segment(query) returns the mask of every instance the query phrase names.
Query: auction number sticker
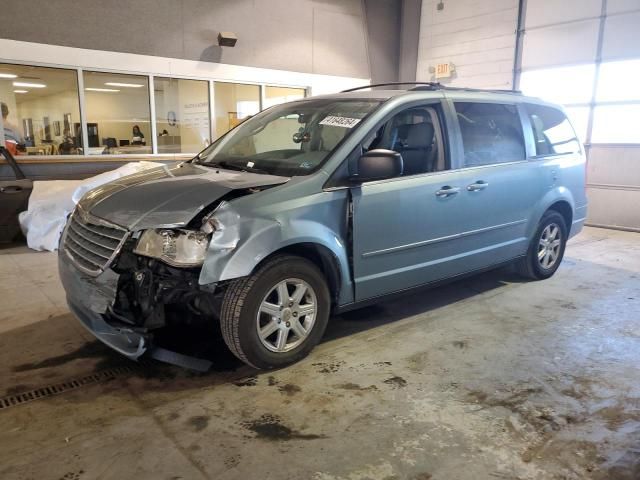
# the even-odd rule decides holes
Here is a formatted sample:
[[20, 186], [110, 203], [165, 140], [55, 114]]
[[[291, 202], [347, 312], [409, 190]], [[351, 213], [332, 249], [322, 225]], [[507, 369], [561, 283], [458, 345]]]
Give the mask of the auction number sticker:
[[358, 124], [361, 119], [355, 118], [336, 116], [327, 116], [319, 123], [322, 125], [327, 125], [348, 128], [352, 128]]

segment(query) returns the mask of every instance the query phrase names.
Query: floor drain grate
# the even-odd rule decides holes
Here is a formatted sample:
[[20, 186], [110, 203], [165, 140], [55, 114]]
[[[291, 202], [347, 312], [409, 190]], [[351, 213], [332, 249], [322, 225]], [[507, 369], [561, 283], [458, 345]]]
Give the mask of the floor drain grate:
[[85, 386], [99, 383], [113, 379], [120, 375], [132, 372], [136, 366], [122, 366], [105, 370], [89, 375], [59, 383], [46, 386], [14, 395], [0, 397], [0, 410], [24, 404], [28, 402], [45, 398], [56, 395]]

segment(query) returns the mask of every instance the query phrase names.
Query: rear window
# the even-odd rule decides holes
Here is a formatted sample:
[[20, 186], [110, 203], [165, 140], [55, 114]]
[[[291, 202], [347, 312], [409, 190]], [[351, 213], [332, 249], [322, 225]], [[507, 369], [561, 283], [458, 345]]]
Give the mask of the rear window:
[[519, 114], [516, 106], [512, 105], [493, 103], [467, 102], [456, 102], [455, 107], [460, 127], [464, 150], [464, 163], [467, 167], [496, 164], [525, 160], [525, 146]]
[[563, 112], [555, 108], [540, 105], [526, 104], [525, 107], [532, 127], [535, 144], [536, 156], [542, 156], [580, 152], [580, 143], [573, 128]]

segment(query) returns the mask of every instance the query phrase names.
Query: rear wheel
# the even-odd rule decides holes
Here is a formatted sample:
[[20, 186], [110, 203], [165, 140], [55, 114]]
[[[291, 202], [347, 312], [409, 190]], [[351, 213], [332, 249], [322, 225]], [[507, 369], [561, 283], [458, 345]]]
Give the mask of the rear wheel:
[[528, 278], [535, 279], [545, 279], [551, 277], [559, 267], [563, 257], [568, 236], [567, 227], [563, 216], [556, 211], [550, 210], [545, 213], [540, 222], [525, 257], [520, 260], [518, 264], [518, 270], [520, 274]]
[[327, 325], [330, 308], [330, 295], [324, 276], [314, 264], [303, 258], [289, 255], [282, 255], [268, 261], [250, 276], [232, 281], [225, 292], [221, 312], [221, 328], [224, 340], [232, 352], [244, 362], [260, 369], [279, 368], [295, 362], [306, 356], [321, 339]]

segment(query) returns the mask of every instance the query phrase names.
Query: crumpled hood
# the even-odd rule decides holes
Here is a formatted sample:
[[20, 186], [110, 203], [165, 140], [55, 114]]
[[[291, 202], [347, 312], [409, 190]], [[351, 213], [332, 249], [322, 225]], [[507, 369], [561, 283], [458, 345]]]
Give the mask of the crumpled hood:
[[100, 186], [88, 192], [79, 202], [81, 209], [95, 216], [131, 230], [151, 228], [184, 226], [203, 209], [233, 190], [286, 183], [290, 178], [204, 167], [190, 163], [181, 163], [164, 167], [156, 168], [118, 179]]

